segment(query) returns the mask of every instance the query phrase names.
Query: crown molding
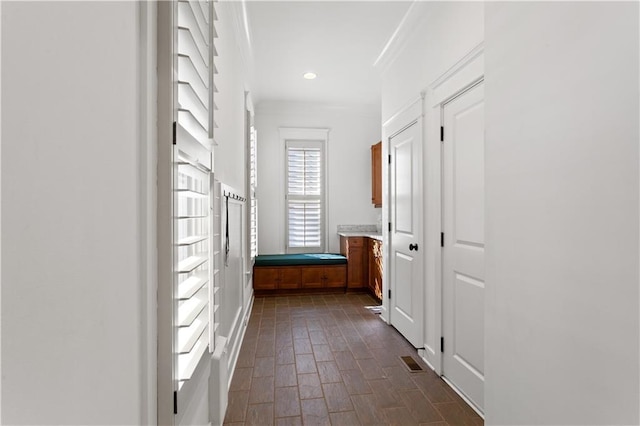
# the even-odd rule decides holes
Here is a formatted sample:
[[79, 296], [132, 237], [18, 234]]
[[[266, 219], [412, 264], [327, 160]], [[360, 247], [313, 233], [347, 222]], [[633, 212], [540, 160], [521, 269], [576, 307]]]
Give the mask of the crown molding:
[[243, 66], [244, 73], [246, 80], [250, 78], [249, 74], [253, 68], [253, 58], [250, 27], [248, 21], [246, 6], [246, 0], [241, 1], [229, 1], [219, 2], [218, 4], [225, 3], [223, 4], [229, 8], [229, 14], [233, 16], [228, 16], [228, 17], [235, 36], [236, 43], [238, 47]]
[[394, 62], [407, 43], [408, 40], [425, 17], [428, 6], [428, 2], [419, 0], [414, 0], [409, 7], [403, 17], [374, 62], [372, 67], [380, 69], [383, 74], [389, 66]]

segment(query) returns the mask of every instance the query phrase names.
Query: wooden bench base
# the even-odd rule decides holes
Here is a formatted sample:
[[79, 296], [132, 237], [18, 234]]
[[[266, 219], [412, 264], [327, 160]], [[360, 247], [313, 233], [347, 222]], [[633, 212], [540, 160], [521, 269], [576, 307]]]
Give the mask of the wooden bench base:
[[257, 294], [278, 293], [288, 294], [308, 292], [337, 291], [345, 291], [347, 284], [347, 265], [343, 264], [337, 265], [302, 265], [280, 266], [254, 266], [253, 283], [253, 287]]

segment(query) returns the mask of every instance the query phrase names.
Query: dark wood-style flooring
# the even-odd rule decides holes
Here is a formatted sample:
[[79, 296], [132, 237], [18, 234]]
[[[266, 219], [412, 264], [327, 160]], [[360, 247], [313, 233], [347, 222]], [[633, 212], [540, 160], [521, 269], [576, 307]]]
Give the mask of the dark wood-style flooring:
[[[225, 425], [384, 425], [482, 425], [483, 421], [467, 404], [418, 358], [416, 351], [398, 332], [365, 307], [376, 304], [370, 296], [363, 294], [333, 294], [327, 295], [264, 297], [256, 298], [231, 385]], [[424, 370], [411, 373], [399, 356], [412, 356]]]

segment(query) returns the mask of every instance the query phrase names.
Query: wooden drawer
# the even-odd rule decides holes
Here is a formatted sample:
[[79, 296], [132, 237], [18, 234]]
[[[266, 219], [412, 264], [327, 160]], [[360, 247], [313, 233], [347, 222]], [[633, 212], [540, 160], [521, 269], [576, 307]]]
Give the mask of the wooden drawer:
[[348, 243], [349, 247], [363, 247], [365, 238], [363, 237], [348, 237]]

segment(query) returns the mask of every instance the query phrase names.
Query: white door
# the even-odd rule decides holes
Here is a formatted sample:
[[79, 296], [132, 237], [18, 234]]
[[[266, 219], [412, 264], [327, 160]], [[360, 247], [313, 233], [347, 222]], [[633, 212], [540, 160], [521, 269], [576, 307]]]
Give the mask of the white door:
[[484, 85], [482, 81], [443, 106], [443, 219], [444, 236], [443, 261], [443, 332], [444, 336], [443, 375], [461, 391], [482, 411], [484, 402], [484, 206]]
[[391, 223], [390, 242], [390, 323], [415, 347], [424, 347], [423, 330], [423, 294], [424, 288], [422, 255], [424, 251], [422, 237], [422, 120], [418, 120], [389, 139], [389, 151], [391, 156], [390, 173], [390, 219]]

